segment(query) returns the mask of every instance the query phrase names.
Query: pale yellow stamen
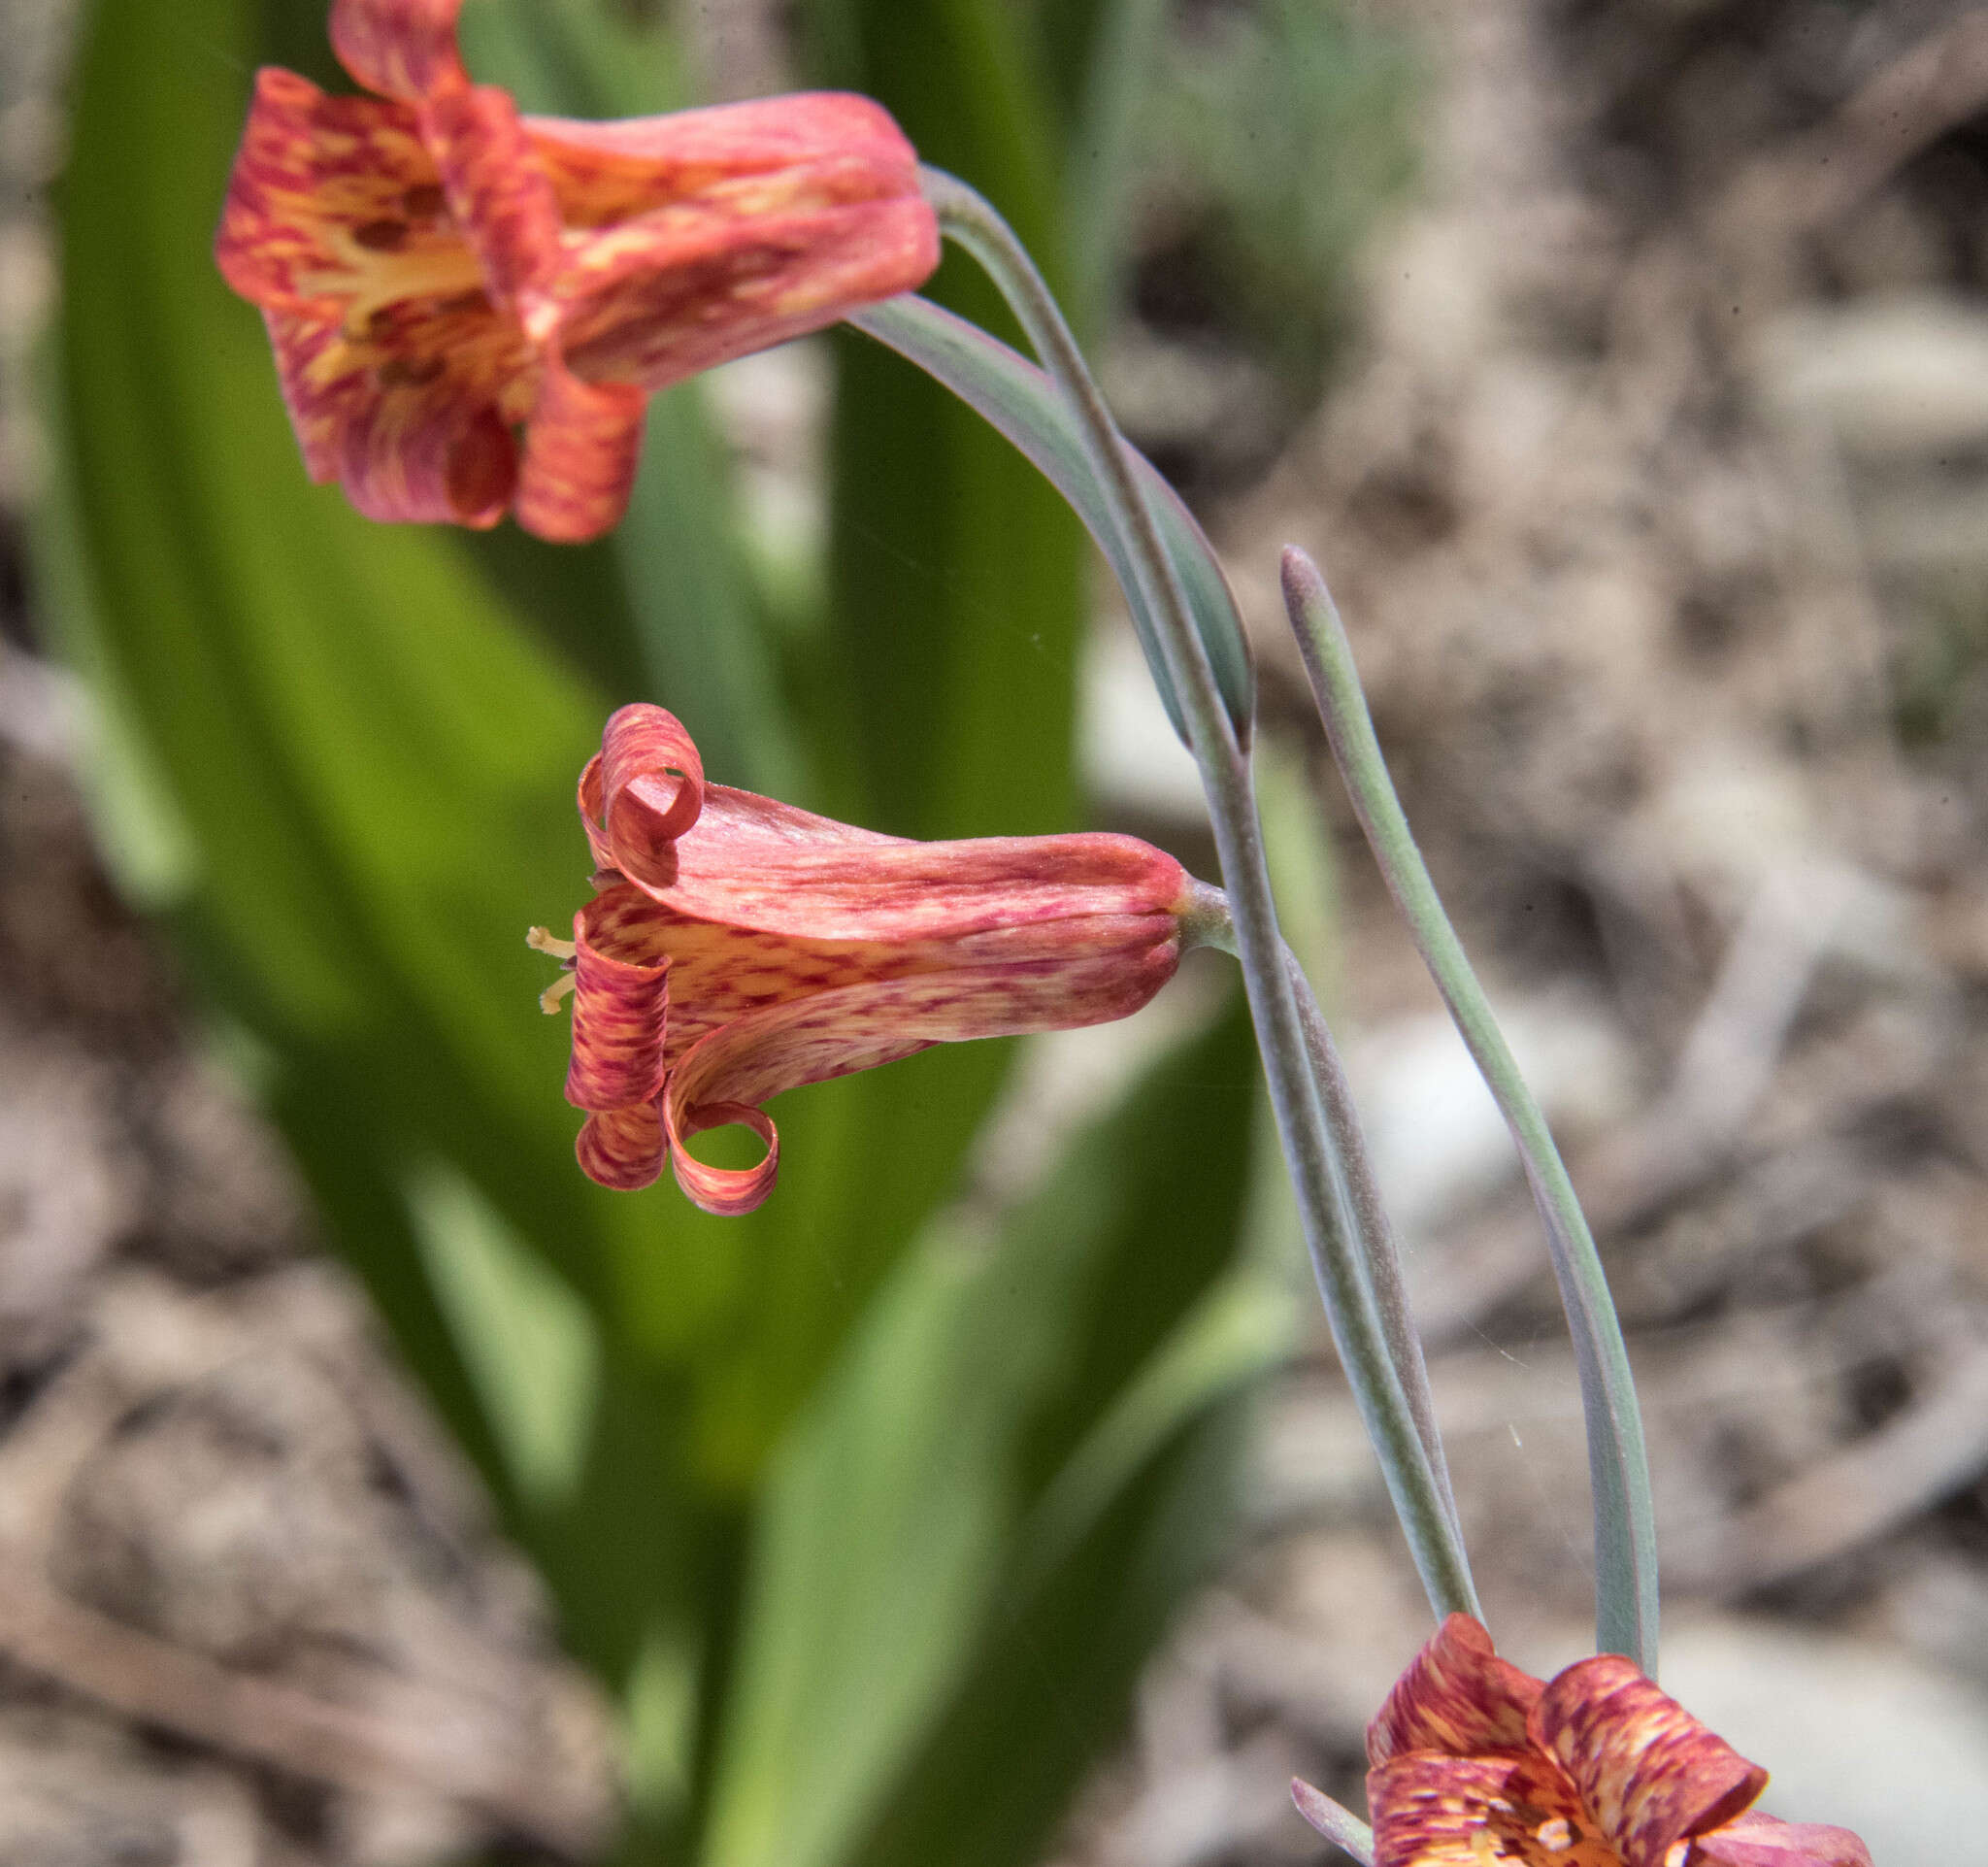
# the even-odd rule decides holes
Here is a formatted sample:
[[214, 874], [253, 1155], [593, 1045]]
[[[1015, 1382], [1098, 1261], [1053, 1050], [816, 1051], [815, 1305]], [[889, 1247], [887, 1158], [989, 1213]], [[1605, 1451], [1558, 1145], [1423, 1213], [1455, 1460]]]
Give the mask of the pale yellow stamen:
[[574, 988], [576, 981], [573, 969], [578, 954], [575, 942], [556, 938], [544, 926], [533, 926], [527, 930], [526, 945], [533, 950], [559, 959], [566, 970], [539, 997], [540, 1009], [547, 1016], [557, 1015], [564, 999]]

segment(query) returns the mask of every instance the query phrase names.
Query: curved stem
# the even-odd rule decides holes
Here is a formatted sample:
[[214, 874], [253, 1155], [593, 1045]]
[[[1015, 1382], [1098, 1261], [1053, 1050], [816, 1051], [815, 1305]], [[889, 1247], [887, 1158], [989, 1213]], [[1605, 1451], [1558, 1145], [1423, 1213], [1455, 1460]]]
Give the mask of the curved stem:
[[1295, 953], [1286, 945], [1284, 957], [1329, 1131], [1338, 1141], [1342, 1173], [1350, 1200], [1360, 1261], [1364, 1265], [1390, 1359], [1401, 1377], [1405, 1397], [1451, 1521], [1462, 1535], [1439, 1429], [1423, 1349], [1413, 1322], [1396, 1240], [1386, 1213], [1343, 1064], [1316, 998]]
[[1575, 1353], [1585, 1414], [1595, 1518], [1598, 1646], [1627, 1655], [1654, 1678], [1658, 1630], [1658, 1580], [1654, 1515], [1640, 1416], [1620, 1324], [1591, 1233], [1541, 1110], [1525, 1083], [1439, 897], [1392, 785], [1364, 698], [1343, 625], [1322, 577], [1309, 556], [1292, 547], [1283, 553], [1283, 583], [1287, 607], [1329, 740], [1370, 845], [1432, 977], [1512, 1134], [1543, 1225]]
[[1429, 1598], [1438, 1615], [1477, 1610], [1465, 1551], [1387, 1345], [1376, 1303], [1354, 1251], [1353, 1202], [1314, 1083], [1297, 1003], [1284, 964], [1244, 748], [1247, 726], [1228, 715], [1175, 569], [1162, 547], [1122, 441], [1055, 302], [1022, 246], [989, 204], [955, 178], [926, 168], [921, 179], [945, 235], [973, 253], [998, 286], [1078, 418], [1092, 466], [1157, 632], [1202, 776], [1220, 865], [1232, 904], [1236, 945], [1299, 1212], [1339, 1353]]

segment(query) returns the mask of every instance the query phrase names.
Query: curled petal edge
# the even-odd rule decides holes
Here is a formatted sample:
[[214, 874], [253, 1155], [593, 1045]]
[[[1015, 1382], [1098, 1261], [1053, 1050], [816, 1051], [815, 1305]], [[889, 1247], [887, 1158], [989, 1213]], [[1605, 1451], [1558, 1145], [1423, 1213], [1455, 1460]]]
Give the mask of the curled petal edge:
[[607, 723], [601, 754], [590, 760], [580, 778], [579, 803], [596, 860], [652, 887], [667, 887], [676, 875], [675, 842], [692, 828], [703, 809], [705, 779], [697, 749], [679, 720], [660, 707], [638, 702], [619, 709]]
[[[771, 1194], [778, 1178], [779, 1150], [777, 1126], [764, 1111], [744, 1103], [719, 1101], [702, 1104], [678, 1113], [674, 1098], [666, 1092], [662, 1099], [663, 1124], [675, 1178], [683, 1193], [703, 1211], [720, 1217], [742, 1216], [756, 1209]], [[762, 1159], [750, 1169], [723, 1169], [697, 1160], [683, 1144], [694, 1134], [729, 1125], [746, 1126], [758, 1136], [768, 1149]]]
[[592, 1112], [576, 1141], [576, 1155], [586, 1176], [601, 1185], [616, 1191], [638, 1191], [655, 1183], [669, 1150], [660, 1115], [654, 1103]]
[[574, 917], [575, 977], [572, 1046], [565, 1094], [571, 1105], [596, 1114], [653, 1102], [664, 1087], [669, 997], [669, 961], [644, 963], [604, 952], [591, 937], [586, 909]]
[[1534, 1741], [1567, 1772], [1587, 1809], [1628, 1867], [1662, 1867], [1674, 1845], [1717, 1829], [1750, 1807], [1767, 1784], [1768, 1776], [1655, 1685], [1626, 1657], [1605, 1653], [1570, 1666], [1545, 1686], [1528, 1720]]
[[1367, 1729], [1369, 1764], [1378, 1767], [1394, 1755], [1410, 1750], [1431, 1750], [1457, 1757], [1523, 1750], [1531, 1745], [1527, 1718], [1541, 1690], [1540, 1682], [1497, 1655], [1490, 1634], [1472, 1616], [1451, 1614], [1401, 1677]]
[[329, 22], [330, 41], [341, 63], [358, 83], [381, 94], [414, 102], [469, 83], [457, 47], [456, 25], [462, 0], [334, 0]]

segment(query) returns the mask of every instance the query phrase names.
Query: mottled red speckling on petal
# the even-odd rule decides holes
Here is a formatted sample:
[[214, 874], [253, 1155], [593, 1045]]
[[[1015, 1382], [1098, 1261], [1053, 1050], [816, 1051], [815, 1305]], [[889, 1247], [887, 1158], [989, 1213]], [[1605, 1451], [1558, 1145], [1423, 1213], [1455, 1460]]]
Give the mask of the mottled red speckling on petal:
[[538, 393], [538, 361], [521, 332], [484, 294], [475, 256], [448, 224], [437, 168], [399, 106], [375, 98], [330, 97], [289, 73], [268, 69], [258, 75], [255, 103], [231, 183], [216, 250], [222, 271], [237, 290], [262, 305], [286, 404], [312, 479], [341, 482], [360, 512], [378, 519], [493, 524], [511, 505], [518, 467], [513, 426], [526, 417]]
[[515, 498], [515, 515], [522, 528], [553, 543], [583, 542], [611, 527], [621, 513], [638, 465], [647, 402], [643, 390], [624, 384], [589, 384], [562, 369], [547, 374], [529, 427]]
[[1538, 1681], [1497, 1656], [1490, 1635], [1471, 1616], [1452, 1614], [1397, 1683], [1367, 1730], [1369, 1763], [1375, 1765], [1406, 1750], [1434, 1750], [1452, 1755], [1472, 1755], [1493, 1750], [1523, 1750], [1530, 1746], [1526, 1718], [1541, 1690]]
[[592, 938], [584, 914], [576, 917], [576, 974], [574, 1040], [567, 1084], [568, 1098], [579, 1108], [613, 1109], [653, 1102], [663, 1089], [668, 1020], [670, 960], [664, 952], [649, 960], [618, 956]]
[[[770, 1193], [779, 1165], [778, 1134], [761, 1105], [781, 1091], [891, 1062], [941, 1042], [1073, 1027], [1125, 1016], [1146, 1003], [1176, 969], [1193, 884], [1173, 858], [1129, 838], [1092, 835], [924, 844], [882, 837], [705, 781], [697, 750], [679, 721], [659, 708], [638, 705], [615, 714], [580, 781], [579, 803], [597, 869], [595, 897], [575, 918], [574, 1047], [567, 1096], [588, 1114], [579, 1150], [587, 1173], [617, 1188], [648, 1184], [667, 1153], [682, 1190], [708, 1212], [748, 1212]], [[751, 1169], [714, 1168], [688, 1151], [696, 1133], [737, 1124], [756, 1132], [767, 1152]]]
[[702, 369], [826, 326], [856, 306], [916, 287], [938, 263], [937, 219], [919, 190], [916, 155], [885, 112], [863, 97], [816, 92], [604, 125], [521, 116], [504, 90], [472, 84], [455, 48], [456, 0], [339, 0], [331, 15], [334, 49], [372, 97], [330, 97], [291, 72], [260, 72], [215, 249], [224, 277], [268, 317], [286, 402], [313, 478], [341, 480], [356, 507], [374, 518], [492, 524], [509, 510], [524, 527], [556, 542], [593, 538], [619, 519], [634, 480], [648, 395]]
[[576, 1155], [583, 1171], [598, 1184], [613, 1190], [636, 1191], [652, 1184], [659, 1176], [668, 1152], [659, 1111], [653, 1104], [641, 1104], [590, 1112], [576, 1143]]
[[456, 26], [462, 0], [333, 0], [328, 31], [340, 62], [359, 83], [383, 95], [415, 100], [467, 83], [456, 47]]
[[1768, 1783], [1767, 1772], [1750, 1763], [1648, 1680], [1632, 1661], [1616, 1655], [1600, 1655], [1569, 1667], [1546, 1685], [1532, 1714], [1532, 1729], [1540, 1748], [1555, 1757], [1595, 1815], [1627, 1867], [1661, 1867], [1674, 1843], [1710, 1831], [1751, 1806]]
[[1421, 1750], [1402, 1752], [1369, 1774], [1369, 1803], [1375, 1830], [1375, 1867], [1483, 1867], [1500, 1860], [1521, 1862], [1530, 1867], [1622, 1867], [1618, 1858], [1596, 1830], [1569, 1783], [1544, 1758], [1526, 1753], [1461, 1758]]
[[1408, 1667], [1369, 1728], [1369, 1799], [1374, 1824], [1375, 1867], [1491, 1867], [1502, 1860], [1533, 1867], [1872, 1867], [1868, 1850], [1845, 1829], [1784, 1822], [1750, 1811], [1768, 1777], [1664, 1693], [1626, 1658], [1606, 1654], [1571, 1665], [1546, 1685], [1496, 1657], [1489, 1635], [1474, 1618], [1453, 1614]]

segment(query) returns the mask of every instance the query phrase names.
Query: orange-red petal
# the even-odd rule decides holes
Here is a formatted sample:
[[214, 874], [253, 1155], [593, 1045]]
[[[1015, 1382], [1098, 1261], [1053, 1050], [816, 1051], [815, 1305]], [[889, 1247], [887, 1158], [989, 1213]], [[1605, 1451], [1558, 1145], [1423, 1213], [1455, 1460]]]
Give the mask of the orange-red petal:
[[405, 299], [436, 299], [482, 289], [480, 264], [447, 214], [440, 170], [421, 137], [418, 113], [406, 105], [378, 97], [331, 96], [295, 73], [266, 67], [258, 72], [216, 238], [216, 263], [237, 293], [265, 308], [321, 313], [336, 305], [359, 327], [376, 309]]
[[583, 910], [575, 917], [575, 974], [572, 1052], [566, 1089], [568, 1101], [588, 1111], [609, 1111], [652, 1102], [663, 1088], [669, 996], [669, 957], [646, 960], [618, 953], [598, 940], [590, 912]]
[[456, 25], [462, 0], [334, 0], [329, 22], [330, 40], [341, 62], [358, 83], [382, 95], [414, 100], [467, 83], [457, 48]]
[[654, 1104], [594, 1112], [584, 1123], [576, 1144], [576, 1155], [583, 1171], [597, 1183], [613, 1190], [633, 1191], [648, 1186], [659, 1177], [667, 1150], [660, 1116]]
[[[778, 1134], [761, 1105], [781, 1091], [895, 1060], [940, 1042], [1076, 1027], [1125, 1016], [1144, 1005], [1177, 968], [1188, 880], [1173, 859], [1128, 838], [1081, 836], [920, 845], [872, 834], [705, 781], [697, 750], [679, 721], [660, 708], [637, 704], [614, 715], [579, 783], [578, 803], [597, 867], [595, 899], [576, 917], [573, 1052], [568, 1098], [593, 1114], [580, 1145], [587, 1171], [611, 1185], [646, 1184], [665, 1147], [686, 1194], [712, 1212], [748, 1212], [769, 1194], [779, 1170]], [[751, 1127], [768, 1150], [751, 1170], [711, 1168], [686, 1150], [689, 1137], [727, 1123]]]
[[851, 92], [799, 92], [630, 119], [600, 121], [531, 116], [523, 118], [570, 227], [600, 227], [628, 220], [671, 203], [696, 203], [729, 187], [736, 203], [744, 183], [759, 183], [763, 190], [751, 199], [784, 209], [908, 196], [917, 190], [917, 155], [888, 112], [873, 100]]
[[1531, 1752], [1458, 1757], [1423, 1749], [1399, 1752], [1368, 1773], [1368, 1795], [1375, 1835], [1375, 1867], [1491, 1867], [1499, 1861], [1522, 1863], [1524, 1867], [1621, 1867], [1618, 1859], [1582, 1810], [1571, 1784], [1548, 1759]]
[[821, 330], [855, 307], [911, 289], [927, 278], [937, 262], [935, 223], [922, 199], [853, 204], [794, 213], [768, 212], [744, 201], [659, 210], [569, 249], [567, 262], [548, 284], [552, 322], [569, 367], [588, 381], [635, 383], [651, 392], [733, 358]]
[[548, 282], [544, 320], [534, 331], [558, 345], [568, 366], [586, 381], [633, 383], [652, 391], [716, 363], [824, 327], [852, 306], [913, 288], [930, 275], [940, 255], [936, 217], [918, 188], [916, 155], [887, 113], [869, 99], [843, 93], [804, 93], [619, 123], [595, 124], [537, 117], [523, 119], [568, 231], [563, 264]]
[[480, 261], [450, 220], [439, 171], [417, 130], [416, 112], [382, 98], [330, 97], [292, 73], [261, 71], [216, 241], [216, 261], [234, 288], [263, 307], [287, 408], [313, 479], [342, 481], [354, 506], [373, 518], [492, 525], [510, 505], [518, 467], [510, 423], [523, 417], [536, 392], [537, 362], [520, 327], [487, 298]]
[[[673, 1104], [666, 1097], [663, 1112], [673, 1172], [681, 1191], [704, 1211], [719, 1217], [741, 1216], [756, 1209], [771, 1192], [778, 1177], [779, 1151], [777, 1127], [764, 1112], [744, 1104], [718, 1102], [673, 1114]], [[703, 1163], [690, 1154], [684, 1142], [699, 1132], [734, 1124], [751, 1129], [766, 1146], [766, 1152], [754, 1167], [747, 1169], [725, 1169]]]
[[[721, 1023], [676, 1059], [663, 1092], [663, 1108], [679, 1180], [695, 1199], [678, 1136], [742, 1116], [710, 1114], [714, 1108], [753, 1108], [780, 1091], [897, 1061], [937, 1043], [1077, 1027], [1126, 1016], [1147, 1002], [1178, 965], [1178, 928], [1165, 917], [1098, 917], [1087, 951], [1040, 956], [952, 953], [949, 964], [821, 989], [799, 990]], [[756, 1170], [752, 1205], [771, 1191], [776, 1163], [773, 1155]]]
[[[459, 0], [336, 0], [331, 38], [348, 70], [379, 95], [334, 98], [286, 71], [260, 73], [215, 250], [229, 283], [278, 321], [285, 394], [314, 476], [344, 479], [355, 505], [374, 517], [489, 524], [512, 505], [524, 527], [557, 542], [593, 538], [620, 518], [633, 482], [646, 394], [710, 366], [825, 326], [854, 306], [916, 286], [938, 263], [937, 219], [918, 188], [916, 156], [887, 114], [865, 98], [819, 92], [609, 125], [521, 117], [506, 91], [469, 83], [454, 39]], [[528, 429], [521, 465], [510, 429]]]
[[[366, 337], [352, 342], [339, 319], [271, 311], [264, 314], [287, 408], [311, 477], [319, 483], [337, 478], [356, 510], [376, 520], [451, 522], [480, 528], [495, 524], [510, 505], [516, 475], [516, 450], [495, 389], [472, 379], [480, 358], [495, 358], [489, 375], [499, 374], [512, 353], [504, 333], [478, 312], [408, 306], [375, 318]], [[439, 333], [460, 331], [460, 342]]]
[[563, 264], [562, 230], [558, 206], [510, 94], [493, 86], [463, 86], [444, 91], [421, 106], [418, 113], [420, 133], [440, 174], [452, 220], [477, 257], [485, 288], [493, 299], [518, 315], [536, 342], [545, 334], [532, 326], [535, 296]]
[[1540, 1682], [1497, 1656], [1490, 1635], [1474, 1617], [1452, 1613], [1405, 1672], [1367, 1729], [1369, 1763], [1378, 1766], [1399, 1753], [1414, 1750], [1439, 1751], [1453, 1757], [1474, 1757], [1496, 1751], [1521, 1751], [1531, 1747], [1526, 1719], [1541, 1689]]
[[603, 734], [603, 751], [582, 771], [579, 806], [597, 859], [652, 888], [666, 887], [675, 878], [678, 862], [676, 845], [697, 821], [704, 808], [705, 786], [701, 756], [683, 724], [661, 707], [633, 703], [613, 714]]
[[645, 392], [623, 384], [585, 384], [552, 358], [544, 369], [539, 396], [529, 422], [515, 499], [515, 516], [522, 528], [552, 543], [584, 542], [612, 528], [624, 513], [637, 471], [646, 410]]
[[1673, 1845], [1720, 1826], [1749, 1807], [1767, 1784], [1767, 1773], [1744, 1758], [1649, 1681], [1630, 1659], [1606, 1653], [1569, 1667], [1546, 1685], [1531, 1715], [1532, 1734], [1541, 1750], [1556, 1759], [1579, 1791], [1584, 1804], [1628, 1867], [1663, 1867]]
[[697, 828], [676, 845], [675, 878], [656, 886], [657, 897], [681, 912], [735, 924], [848, 940], [954, 939], [1002, 927], [1073, 920], [1095, 915], [1180, 913], [1188, 896], [1187, 875], [1172, 857], [1131, 837], [1103, 833], [923, 843], [876, 838], [859, 842], [822, 830], [823, 820], [724, 786], [711, 785]]

